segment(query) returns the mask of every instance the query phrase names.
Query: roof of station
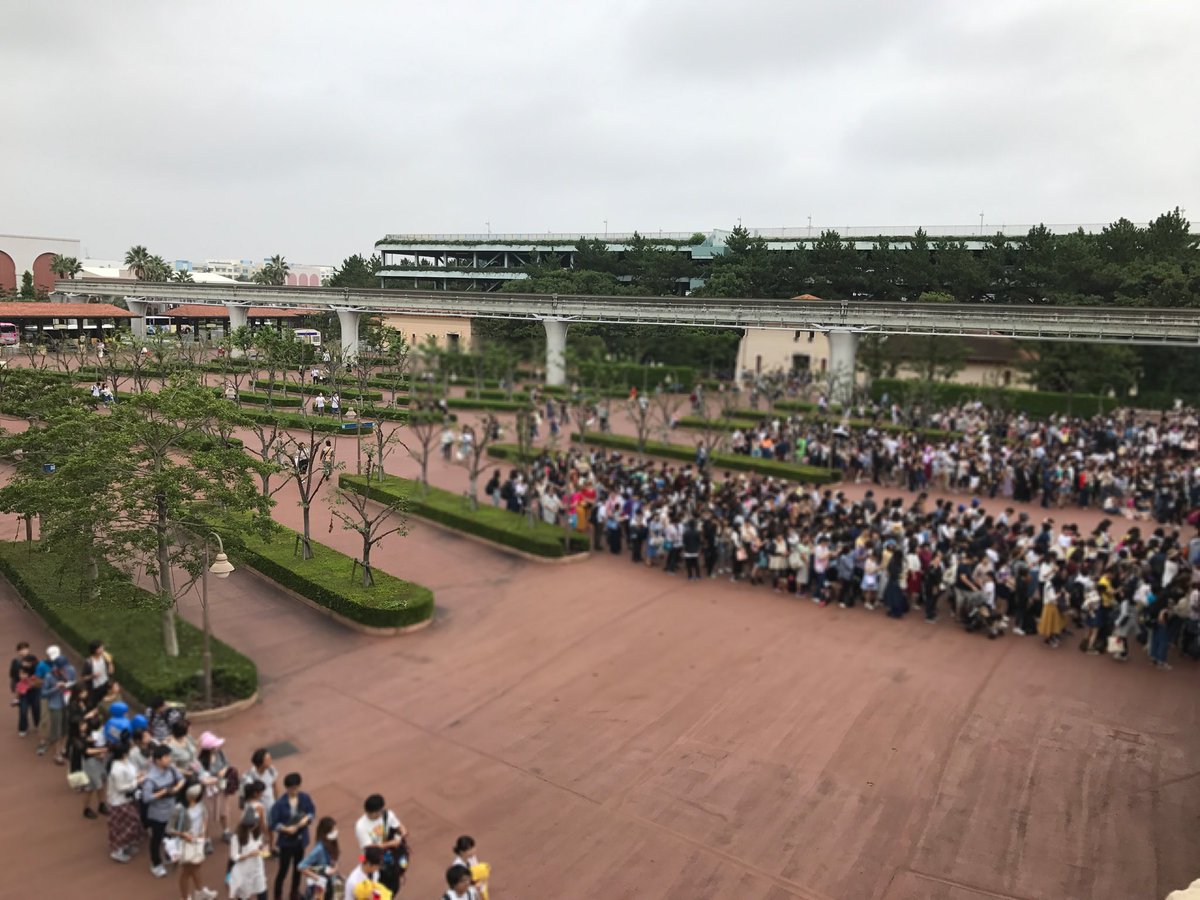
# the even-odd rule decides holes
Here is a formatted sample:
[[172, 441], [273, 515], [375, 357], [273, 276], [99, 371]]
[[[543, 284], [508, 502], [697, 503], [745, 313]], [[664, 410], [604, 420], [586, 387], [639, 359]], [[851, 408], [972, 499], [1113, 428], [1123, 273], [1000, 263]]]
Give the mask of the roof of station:
[[[229, 319], [228, 309], [222, 306], [199, 304], [188, 304], [169, 308], [164, 314], [171, 317], [201, 319]], [[250, 318], [290, 318], [302, 316], [306, 314], [304, 310], [272, 308], [259, 308], [253, 307], [248, 309], [247, 313]]]
[[0, 318], [41, 319], [72, 318], [133, 318], [131, 313], [114, 305], [102, 303], [11, 302], [0, 303]]

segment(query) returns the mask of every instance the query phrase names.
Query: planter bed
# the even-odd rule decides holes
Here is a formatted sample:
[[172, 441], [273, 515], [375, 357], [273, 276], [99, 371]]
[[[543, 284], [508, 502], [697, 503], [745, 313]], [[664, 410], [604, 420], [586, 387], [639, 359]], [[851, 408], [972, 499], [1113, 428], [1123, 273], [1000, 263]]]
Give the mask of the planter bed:
[[[749, 471], [803, 483], [825, 484], [840, 481], [840, 476], [833, 470], [779, 461], [725, 453], [714, 453], [711, 457], [712, 468], [740, 471]], [[638, 452], [636, 438], [595, 432], [589, 432], [584, 442], [578, 433], [572, 435], [572, 441], [634, 453]], [[695, 462], [696, 452], [694, 448], [684, 445], [646, 441], [644, 454], [691, 462]]]
[[314, 554], [312, 559], [302, 560], [297, 549], [298, 532], [277, 524], [277, 532], [270, 541], [253, 535], [226, 539], [231, 553], [267, 578], [315, 605], [353, 623], [375, 629], [408, 629], [429, 621], [434, 613], [434, 594], [424, 586], [400, 579], [373, 566], [374, 587], [363, 588], [358, 572], [351, 580], [353, 558], [314, 540], [309, 541]]
[[[557, 558], [570, 554], [564, 553], [564, 529], [536, 520], [531, 529], [527, 517], [491, 505], [491, 500], [484, 496], [476, 510], [471, 510], [468, 501], [461, 495], [430, 486], [424, 489], [416, 480], [393, 477], [371, 482], [369, 487], [362, 477], [343, 474], [339, 476], [339, 485], [366, 493], [368, 497], [386, 503], [402, 497], [407, 503], [407, 510], [412, 514], [452, 528], [535, 556]], [[571, 554], [587, 552], [591, 546], [588, 534], [571, 532]]]
[[[77, 566], [69, 565], [60, 552], [44, 552], [38, 543], [0, 542], [0, 571], [55, 634], [84, 657], [90, 640], [101, 639], [115, 658], [118, 682], [143, 703], [155, 696], [187, 702], [202, 696], [202, 632], [179, 616], [176, 623], [181, 656], [169, 658], [162, 649], [162, 623], [155, 596], [111, 571], [103, 586], [105, 596], [95, 601], [80, 600], [82, 577]], [[214, 637], [212, 641], [214, 690], [217, 697], [240, 701], [254, 696], [257, 688], [257, 670], [254, 662]]]

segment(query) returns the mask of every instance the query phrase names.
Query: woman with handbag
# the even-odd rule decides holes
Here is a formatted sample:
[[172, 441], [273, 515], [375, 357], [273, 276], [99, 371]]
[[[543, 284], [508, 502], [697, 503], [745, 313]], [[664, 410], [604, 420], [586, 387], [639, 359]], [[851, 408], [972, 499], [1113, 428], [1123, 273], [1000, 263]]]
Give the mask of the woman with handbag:
[[[216, 900], [218, 893], [201, 885], [199, 870], [206, 857], [205, 848], [208, 820], [207, 812], [203, 800], [203, 786], [197, 783], [187, 787], [184, 802], [176, 807], [167, 829], [167, 835], [180, 841], [179, 867], [180, 871], [179, 886], [181, 900]], [[189, 884], [194, 888], [189, 892]]]
[[305, 900], [324, 900], [333, 896], [333, 887], [337, 879], [336, 867], [340, 853], [338, 842], [337, 822], [331, 817], [326, 816], [319, 821], [313, 846], [301, 862], [298, 867], [304, 879]]
[[111, 750], [112, 761], [109, 771], [107, 796], [109, 809], [108, 824], [108, 837], [110, 856], [114, 861], [123, 863], [129, 861], [139, 845], [144, 833], [139, 804], [134, 801], [138, 788], [139, 774], [137, 767], [130, 759], [130, 742], [127, 738], [114, 745]]

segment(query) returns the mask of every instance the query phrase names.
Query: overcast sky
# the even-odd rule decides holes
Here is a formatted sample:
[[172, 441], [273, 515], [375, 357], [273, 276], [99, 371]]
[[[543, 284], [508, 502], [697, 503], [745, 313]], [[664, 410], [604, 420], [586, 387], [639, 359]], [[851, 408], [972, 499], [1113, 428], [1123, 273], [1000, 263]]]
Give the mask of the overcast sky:
[[10, 2], [0, 27], [0, 91], [6, 116], [0, 134], [0, 232], [78, 237], [91, 257], [117, 256], [136, 241], [169, 258], [285, 256], [294, 263], [335, 263], [391, 232], [485, 232], [604, 231], [704, 230], [736, 224], [775, 226], [977, 223], [1092, 223], [1124, 216], [1141, 221], [1178, 204], [1200, 220], [1200, 84], [1194, 67], [1200, 39], [1200, 3], [1016, 0], [992, 3], [879, 0], [606, 0], [599, 2], [464, 0], [455, 3], [339, 2]]

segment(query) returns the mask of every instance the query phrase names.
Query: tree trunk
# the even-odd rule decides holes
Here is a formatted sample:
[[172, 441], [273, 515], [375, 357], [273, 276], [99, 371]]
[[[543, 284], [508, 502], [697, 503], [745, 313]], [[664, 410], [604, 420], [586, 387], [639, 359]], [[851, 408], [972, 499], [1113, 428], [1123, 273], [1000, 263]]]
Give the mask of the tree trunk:
[[89, 534], [85, 551], [86, 556], [85, 579], [86, 595], [88, 599], [94, 601], [100, 598], [99, 584], [99, 568], [94, 543], [94, 535]]
[[468, 493], [472, 512], [478, 509], [477, 490], [477, 483], [478, 471], [476, 467], [471, 467], [468, 472], [469, 482]]
[[371, 574], [370, 563], [370, 557], [372, 542], [367, 534], [363, 538], [364, 544], [362, 558], [362, 587], [369, 588], [373, 586], [373, 578]]
[[163, 602], [162, 620], [164, 651], [168, 657], [179, 657], [178, 640], [175, 623], [175, 600], [173, 592], [173, 582], [170, 564], [169, 546], [167, 538], [167, 518], [165, 508], [161, 500], [159, 506], [158, 545], [157, 552], [159, 573], [158, 577], [160, 598]]
[[310, 523], [311, 511], [311, 504], [306, 501], [302, 503], [303, 526], [302, 541], [302, 559], [307, 560], [314, 558], [311, 543], [311, 527]]
[[265, 497], [269, 497], [270, 493], [270, 472], [263, 472], [260, 476], [262, 483], [262, 495]]

